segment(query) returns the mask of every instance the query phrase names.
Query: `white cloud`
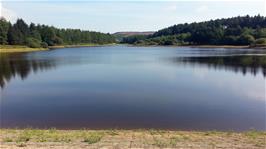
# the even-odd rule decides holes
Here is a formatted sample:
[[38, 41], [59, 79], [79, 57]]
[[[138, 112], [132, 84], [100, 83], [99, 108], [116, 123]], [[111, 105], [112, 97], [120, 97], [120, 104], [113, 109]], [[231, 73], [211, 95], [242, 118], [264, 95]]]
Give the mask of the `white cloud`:
[[8, 9], [4, 7], [3, 6], [1, 2], [0, 3], [0, 16], [3, 17], [9, 21], [14, 22], [18, 19], [16, 18], [18, 18], [16, 13], [12, 10]]
[[199, 7], [196, 9], [197, 14], [198, 13], [202, 13], [208, 11], [208, 7], [205, 5], [203, 5]]

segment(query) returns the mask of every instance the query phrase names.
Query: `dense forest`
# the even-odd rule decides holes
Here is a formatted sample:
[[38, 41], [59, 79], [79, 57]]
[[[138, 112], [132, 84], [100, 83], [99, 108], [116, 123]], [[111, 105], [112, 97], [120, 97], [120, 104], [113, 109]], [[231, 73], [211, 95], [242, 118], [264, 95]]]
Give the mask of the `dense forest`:
[[115, 38], [110, 34], [106, 34], [98, 32], [88, 31], [83, 31], [79, 29], [61, 29], [50, 26], [31, 23], [30, 25], [26, 24], [23, 19], [17, 19], [16, 23], [12, 24], [5, 19], [0, 17], [0, 45], [25, 45], [33, 48], [44, 47], [59, 45], [63, 45], [84, 44], [100, 44], [115, 43]]
[[[178, 24], [158, 31], [151, 35], [136, 35], [124, 37], [121, 42], [125, 43], [141, 45], [241, 45], [262, 46], [266, 46], [266, 17], [258, 15], [252, 17], [247, 15], [224, 19], [219, 19], [201, 22]], [[0, 45], [25, 45], [34, 48], [61, 45], [97, 44], [107, 44], [116, 42], [115, 36], [98, 32], [89, 31], [85, 31], [78, 29], [61, 29], [51, 26], [36, 24], [32, 23], [28, 25], [22, 19], [18, 19], [16, 23], [12, 24], [3, 18], [0, 18]]]
[[229, 18], [225, 19], [219, 19], [202, 22], [196, 23], [187, 23], [175, 25], [158, 31], [151, 35], [146, 36], [144, 35], [125, 37], [122, 41], [122, 43], [136, 44], [141, 45], [254, 45], [258, 46], [262, 45], [266, 45], [266, 17], [258, 15], [253, 17], [247, 16]]

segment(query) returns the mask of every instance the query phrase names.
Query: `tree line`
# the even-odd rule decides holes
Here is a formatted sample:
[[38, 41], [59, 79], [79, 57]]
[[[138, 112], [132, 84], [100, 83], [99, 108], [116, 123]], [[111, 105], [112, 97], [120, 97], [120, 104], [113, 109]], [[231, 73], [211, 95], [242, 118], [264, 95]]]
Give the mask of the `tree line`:
[[144, 45], [202, 45], [206, 44], [213, 45], [266, 45], [266, 17], [258, 15], [252, 17], [248, 15], [246, 16], [241, 16], [223, 19], [219, 19], [202, 22], [196, 23], [189, 23], [179, 24], [160, 30], [149, 36], [133, 36], [127, 37], [122, 40], [123, 43], [137, 44]]
[[114, 43], [115, 39], [112, 35], [108, 33], [106, 34], [98, 32], [90, 31], [85, 31], [78, 29], [62, 29], [56, 28], [52, 26], [36, 24], [32, 23], [31, 22], [29, 26], [23, 19], [17, 19], [16, 23], [12, 24], [4, 18], [0, 18], [0, 45], [25, 45], [33, 48], [44, 47], [59, 45], [63, 45], [86, 44], [103, 44]]

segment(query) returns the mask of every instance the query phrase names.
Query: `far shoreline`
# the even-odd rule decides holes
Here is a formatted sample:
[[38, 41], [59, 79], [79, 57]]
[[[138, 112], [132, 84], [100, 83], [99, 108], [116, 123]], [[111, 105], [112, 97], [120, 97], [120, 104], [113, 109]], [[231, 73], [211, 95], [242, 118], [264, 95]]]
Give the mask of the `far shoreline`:
[[55, 49], [70, 48], [74, 48], [91, 47], [97, 47], [106, 46], [117, 45], [114, 43], [110, 43], [112, 44], [85, 44], [69, 45], [62, 45], [50, 46], [47, 48], [31, 48], [26, 46], [20, 45], [1, 45], [0, 48], [0, 53], [19, 53], [34, 52], [43, 51], [47, 51]]
[[90, 47], [96, 47], [109, 46], [118, 45], [115, 43], [111, 43], [109, 44], [83, 44], [69, 45], [61, 45], [53, 46], [49, 46], [49, 49], [54, 49], [69, 48], [75, 48]]
[[47, 51], [55, 49], [70, 48], [74, 48], [93, 47], [112, 46], [117, 45], [124, 45], [132, 47], [180, 47], [199, 48], [216, 48], [235, 49], [258, 49], [265, 50], [266, 48], [266, 46], [253, 46], [255, 47], [248, 45], [239, 46], [235, 45], [141, 45], [127, 44], [112, 43], [108, 44], [85, 44], [67, 45], [62, 45], [50, 46], [47, 48], [31, 48], [26, 46], [20, 45], [4, 45], [0, 46], [0, 53], [23, 53], [30, 52]]
[[261, 46], [257, 46], [243, 45], [142, 45], [128, 44], [124, 44], [126, 45], [134, 47], [181, 47], [198, 48], [217, 48], [234, 49], [266, 49], [266, 45]]

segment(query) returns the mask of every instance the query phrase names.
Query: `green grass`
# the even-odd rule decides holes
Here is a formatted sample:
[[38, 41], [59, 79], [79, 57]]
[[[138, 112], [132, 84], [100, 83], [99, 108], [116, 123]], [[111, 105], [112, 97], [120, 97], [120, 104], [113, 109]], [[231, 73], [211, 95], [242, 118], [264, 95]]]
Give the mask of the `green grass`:
[[3, 136], [2, 142], [15, 142], [19, 143], [23, 142], [25, 143], [30, 141], [37, 142], [63, 142], [68, 143], [73, 141], [74, 140], [83, 140], [83, 142], [86, 142], [90, 144], [98, 142], [107, 134], [110, 135], [117, 135], [117, 133], [113, 131], [91, 131], [83, 130], [67, 131], [57, 130], [53, 128], [47, 130], [33, 129], [27, 128], [29, 129], [22, 130], [18, 130], [16, 131], [8, 129], [3, 129], [1, 130], [1, 134], [8, 134], [8, 137]]
[[154, 141], [152, 145], [162, 148], [170, 145], [172, 143], [168, 141], [170, 140], [159, 138], [160, 137], [156, 138], [155, 136]]
[[[250, 130], [250, 131], [245, 132], [245, 135], [251, 139], [257, 139], [258, 137], [265, 136], [266, 138], [266, 132], [254, 130]], [[266, 140], [265, 141], [266, 143]]]
[[19, 136], [16, 140], [16, 142], [28, 142], [31, 138], [28, 136]]
[[13, 142], [13, 139], [9, 137], [5, 137], [4, 139], [3, 137], [3, 142]]
[[150, 129], [149, 132], [151, 135], [162, 135], [168, 131], [162, 130]]
[[159, 147], [175, 147], [178, 142], [187, 142], [191, 141], [191, 138], [188, 136], [181, 134], [183, 135], [179, 134], [174, 134], [176, 135], [167, 136], [169, 135], [163, 136], [158, 136], [158, 135], [155, 137], [153, 137], [153, 141], [152, 145]]
[[119, 134], [118, 130], [110, 129], [112, 130], [108, 130], [105, 132], [109, 135], [114, 136], [119, 135]]
[[88, 143], [89, 144], [97, 143], [98, 142], [102, 139], [103, 135], [98, 133], [92, 133], [90, 134], [86, 134], [86, 136], [84, 136], [83, 141], [84, 142]]

